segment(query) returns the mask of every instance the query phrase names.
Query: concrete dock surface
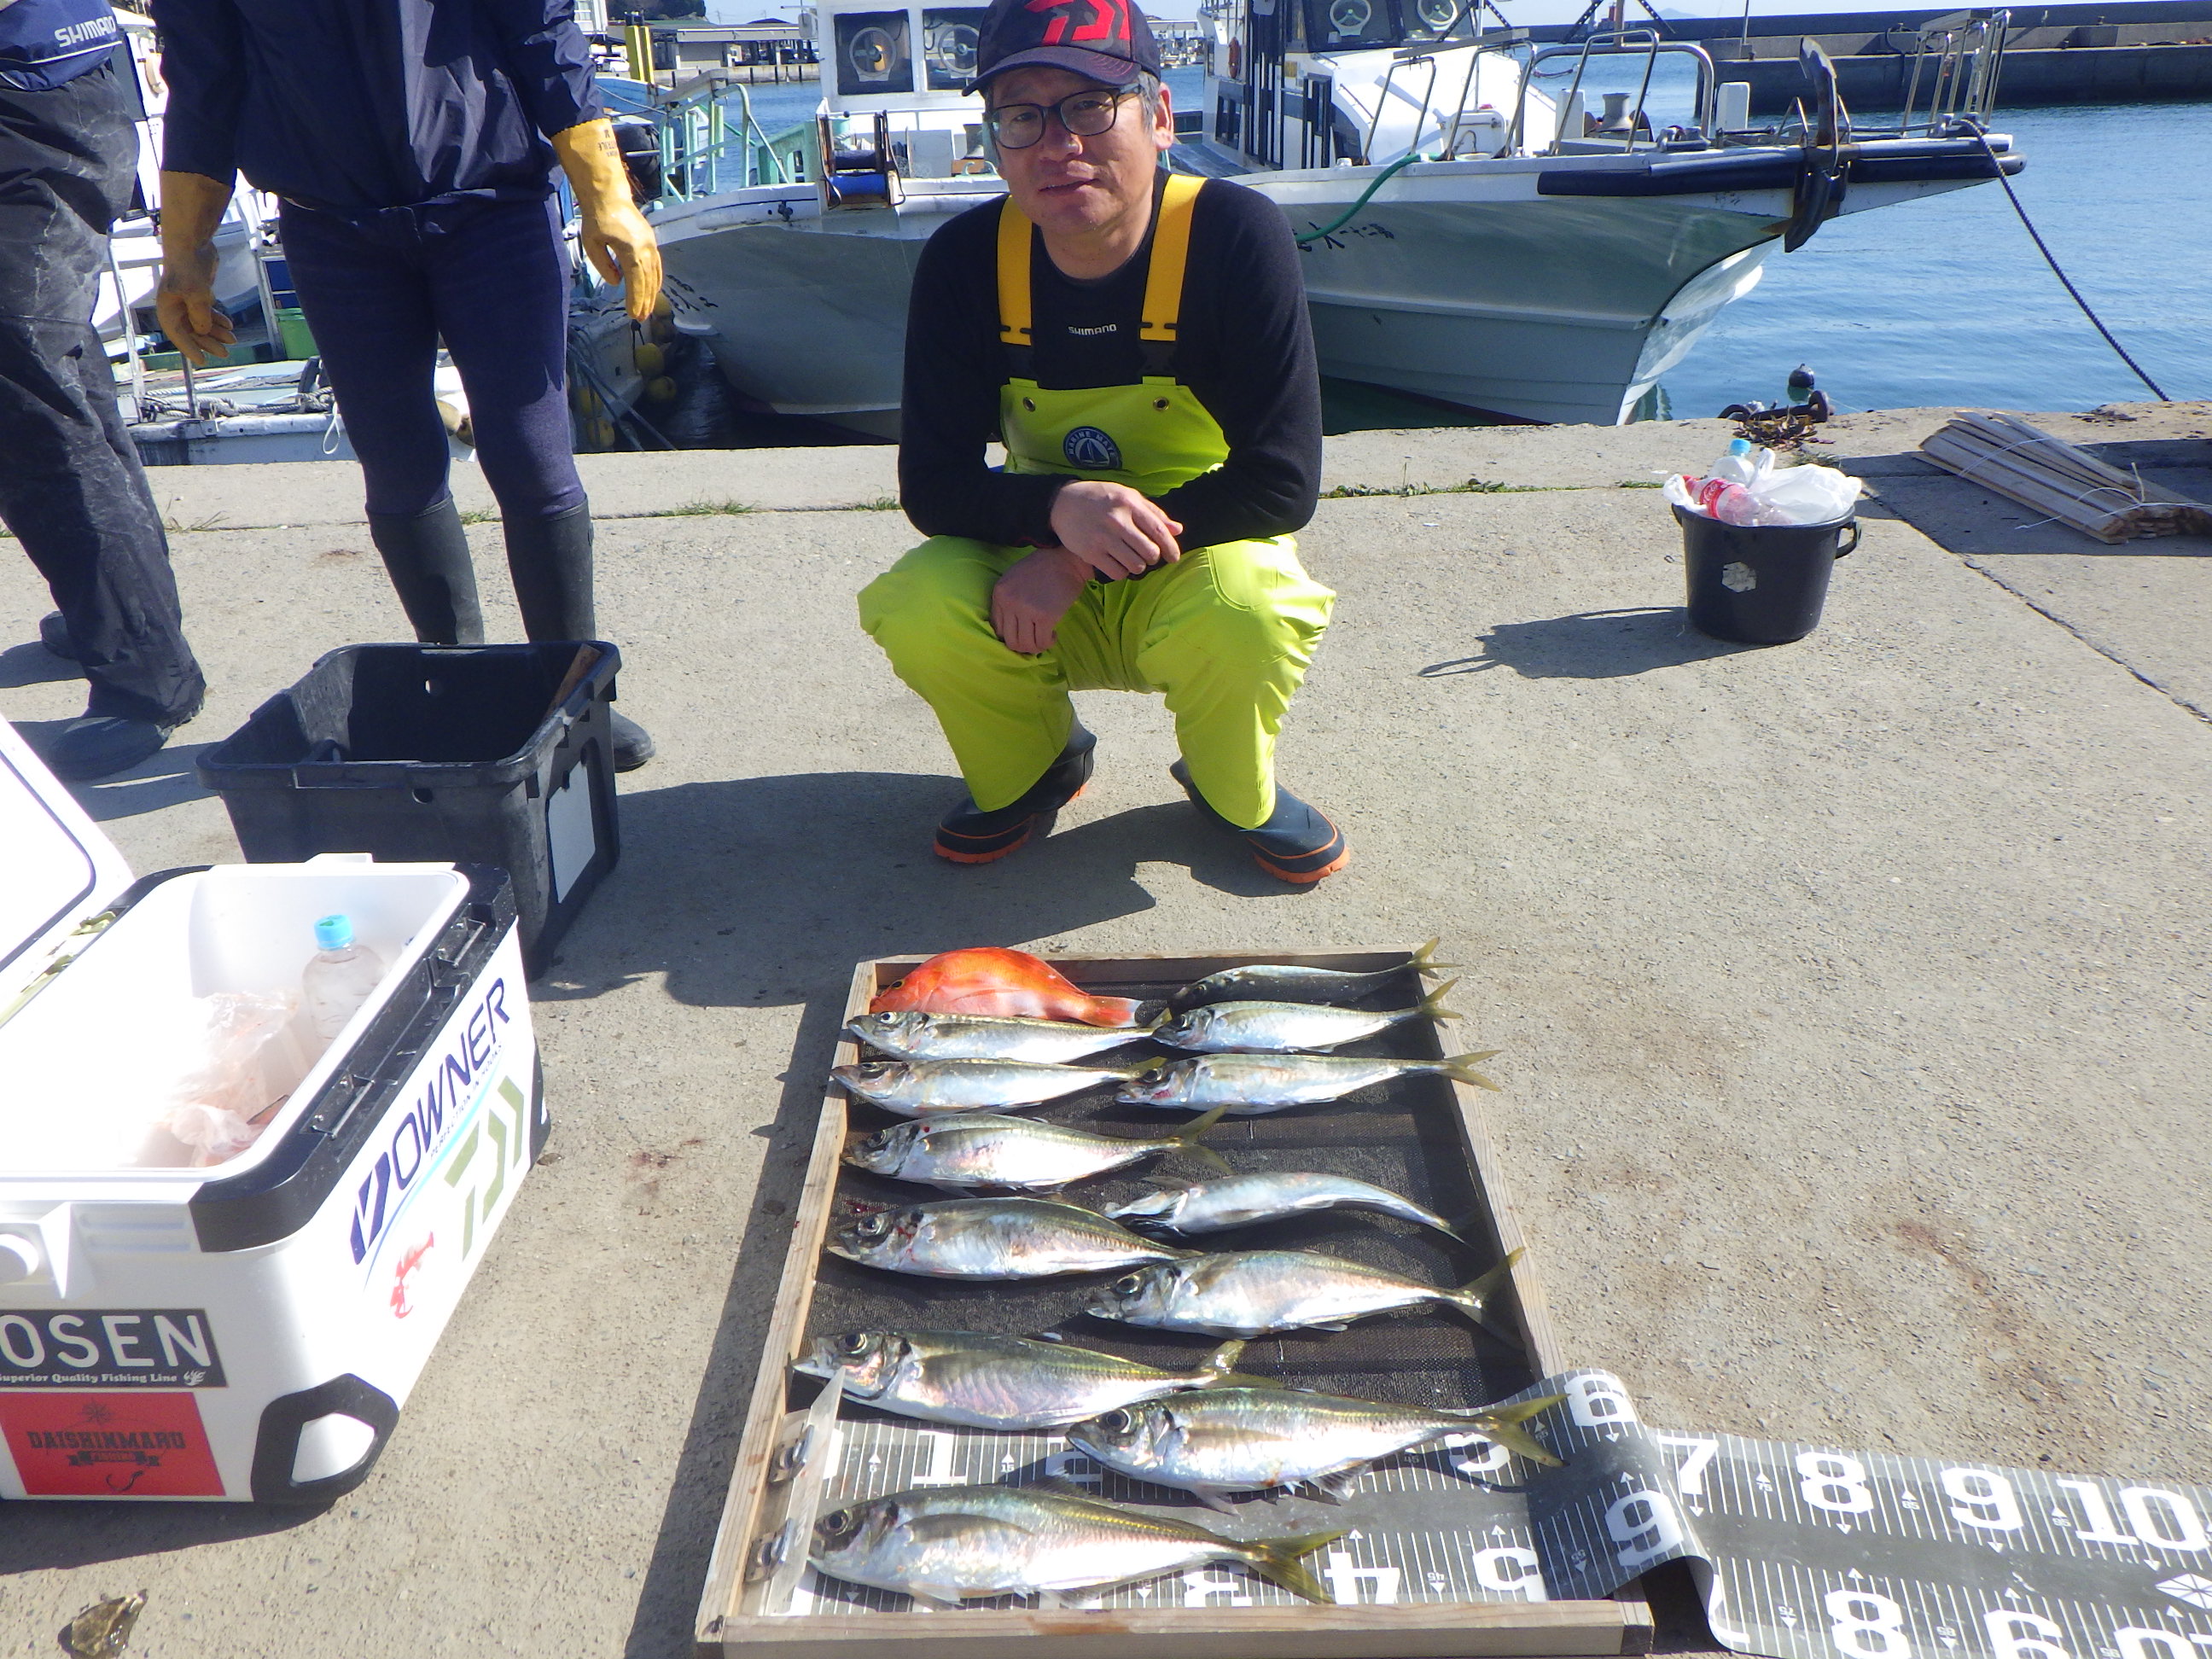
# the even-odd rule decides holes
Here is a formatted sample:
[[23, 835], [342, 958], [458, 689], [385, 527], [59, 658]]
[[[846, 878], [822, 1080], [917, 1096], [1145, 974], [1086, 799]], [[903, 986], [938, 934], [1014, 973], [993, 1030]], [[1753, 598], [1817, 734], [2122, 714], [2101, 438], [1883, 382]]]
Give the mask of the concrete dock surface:
[[[1096, 781], [1048, 841], [980, 870], [933, 860], [928, 831], [960, 790], [934, 722], [854, 625], [854, 592], [916, 538], [894, 509], [890, 451], [866, 448], [591, 457], [604, 629], [623, 650], [620, 704], [659, 738], [661, 758], [623, 781], [624, 857], [535, 989], [555, 1133], [367, 1484], [321, 1513], [227, 1505], [12, 1504], [0, 1522], [0, 1653], [47, 1654], [69, 1616], [106, 1595], [148, 1594], [131, 1655], [269, 1659], [684, 1654], [848, 977], [860, 957], [989, 942], [1080, 953], [1406, 945], [1441, 934], [1469, 1046], [1502, 1048], [1488, 1104], [1506, 1178], [1570, 1361], [1617, 1370], [1655, 1424], [2182, 1483], [2212, 1481], [2212, 1174], [2206, 877], [2212, 830], [2212, 540], [2092, 544], [1936, 470], [1914, 453], [1942, 410], [1846, 416], [1825, 453], [1869, 481], [1863, 547], [1838, 568], [1823, 627], [1796, 645], [1731, 647], [1687, 628], [1678, 532], [1652, 484], [1708, 462], [1729, 434], [1720, 422], [1364, 434], [1330, 441], [1328, 498], [1300, 544], [1338, 614], [1284, 736], [1282, 777], [1346, 827], [1354, 865], [1314, 891], [1280, 887], [1197, 818], [1169, 778], [1170, 732], [1156, 700], [1093, 693], [1079, 701], [1101, 743]], [[139, 872], [239, 857], [222, 805], [198, 788], [191, 762], [329, 648], [405, 635], [345, 465], [157, 471], [190, 629], [212, 683], [207, 711], [153, 763], [79, 793]], [[2160, 483], [2212, 501], [2212, 406], [2197, 403], [2034, 419]], [[82, 708], [82, 684], [33, 642], [0, 650], [0, 711], [33, 732]], [[26, 559], [0, 557], [0, 638], [28, 642], [47, 599]], [[494, 637], [519, 638], [494, 523], [472, 529]], [[1663, 1600], [1662, 1647], [1711, 1644], [1678, 1595]]]

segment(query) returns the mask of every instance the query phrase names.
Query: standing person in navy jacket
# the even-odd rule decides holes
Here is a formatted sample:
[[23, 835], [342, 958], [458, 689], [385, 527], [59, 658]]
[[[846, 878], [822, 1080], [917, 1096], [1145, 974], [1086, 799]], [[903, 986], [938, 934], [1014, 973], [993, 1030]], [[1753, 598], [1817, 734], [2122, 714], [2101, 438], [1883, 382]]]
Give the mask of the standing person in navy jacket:
[[[471, 644], [483, 636], [468, 545], [448, 489], [447, 438], [432, 391], [435, 354], [441, 338], [466, 388], [479, 462], [501, 507], [507, 559], [526, 634], [532, 641], [594, 637], [591, 518], [573, 455], [565, 389], [567, 269], [550, 175], [556, 159], [575, 191], [585, 252], [608, 281], [623, 281], [631, 316], [649, 316], [661, 285], [653, 234], [635, 205], [569, 0], [154, 0], [169, 84], [162, 176], [164, 270], [157, 306], [166, 333], [195, 359], [234, 337], [213, 302], [214, 234], [237, 173], [282, 198], [281, 228], [289, 267], [364, 476], [370, 532], [419, 640]], [[617, 769], [643, 765], [653, 743], [635, 723], [614, 715]]]
[[106, 0], [0, 0], [0, 515], [46, 579], [59, 611], [40, 630], [48, 647], [82, 663], [90, 690], [87, 714], [39, 744], [46, 762], [60, 776], [83, 780], [121, 771], [154, 754], [201, 706], [204, 682], [183, 635], [165, 533], [135, 448], [118, 412], [112, 369], [91, 319], [110, 229], [131, 198], [137, 153], [129, 64], [113, 61], [120, 35]]

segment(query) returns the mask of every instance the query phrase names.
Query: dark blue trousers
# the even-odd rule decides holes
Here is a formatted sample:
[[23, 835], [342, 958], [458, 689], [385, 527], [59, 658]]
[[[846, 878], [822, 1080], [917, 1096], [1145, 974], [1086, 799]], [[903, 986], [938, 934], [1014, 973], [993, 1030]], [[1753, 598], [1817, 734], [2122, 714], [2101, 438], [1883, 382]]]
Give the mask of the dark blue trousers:
[[199, 710], [204, 681], [183, 635], [166, 536], [135, 448], [118, 412], [111, 366], [90, 321], [110, 226], [129, 199], [137, 147], [129, 104], [112, 66], [105, 66], [47, 91], [0, 90], [0, 516], [46, 579], [90, 684], [89, 714], [179, 724]]
[[432, 391], [435, 355], [441, 338], [466, 389], [478, 461], [508, 523], [549, 519], [580, 505], [585, 498], [574, 459], [565, 386], [566, 313], [569, 274], [552, 198], [524, 202], [473, 199], [343, 216], [285, 203], [280, 221], [288, 265], [365, 478], [368, 513], [414, 517], [447, 496], [447, 441]]

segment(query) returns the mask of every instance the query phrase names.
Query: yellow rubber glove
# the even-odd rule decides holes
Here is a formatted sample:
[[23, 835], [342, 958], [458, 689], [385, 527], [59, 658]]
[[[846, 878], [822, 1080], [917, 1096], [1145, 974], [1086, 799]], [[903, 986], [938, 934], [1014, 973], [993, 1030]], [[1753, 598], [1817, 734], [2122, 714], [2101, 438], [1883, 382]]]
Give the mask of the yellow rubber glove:
[[635, 204], [630, 183], [608, 119], [600, 118], [552, 135], [550, 140], [580, 207], [581, 246], [588, 259], [605, 281], [623, 284], [627, 313], [641, 322], [652, 314], [662, 288], [662, 267], [654, 233]]
[[213, 286], [218, 258], [212, 240], [232, 198], [233, 182], [191, 173], [163, 171], [160, 175], [161, 197], [160, 234], [164, 263], [155, 296], [155, 309], [162, 331], [195, 368], [203, 367], [210, 356], [226, 353], [236, 338], [230, 319], [216, 307]]

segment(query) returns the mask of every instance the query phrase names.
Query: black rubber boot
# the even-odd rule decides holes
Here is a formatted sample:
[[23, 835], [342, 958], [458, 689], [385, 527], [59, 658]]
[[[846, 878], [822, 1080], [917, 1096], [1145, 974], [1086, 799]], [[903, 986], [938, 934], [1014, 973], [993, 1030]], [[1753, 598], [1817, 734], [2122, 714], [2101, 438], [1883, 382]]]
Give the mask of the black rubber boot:
[[[587, 503], [553, 517], [532, 520], [507, 519], [503, 526], [509, 568], [527, 638], [533, 641], [594, 639], [598, 636], [593, 608], [592, 554], [593, 532]], [[655, 742], [642, 727], [614, 708], [610, 710], [614, 769], [629, 772], [644, 766], [656, 752]]]
[[938, 855], [955, 863], [976, 864], [992, 862], [1018, 849], [1041, 830], [1048, 832], [1054, 814], [1081, 793], [1091, 775], [1097, 738], [1077, 721], [1060, 755], [1024, 794], [1006, 806], [984, 812], [968, 797], [939, 823], [933, 847]]
[[174, 726], [147, 720], [88, 714], [67, 722], [60, 731], [38, 745], [40, 757], [55, 776], [68, 781], [87, 781], [108, 776], [135, 766], [164, 748]]
[[61, 611], [54, 611], [42, 616], [39, 627], [40, 642], [52, 654], [64, 660], [74, 662], [80, 660], [80, 656]]
[[420, 515], [368, 514], [371, 538], [381, 557], [418, 641], [430, 644], [483, 644], [484, 636], [473, 567], [458, 511], [450, 497]]
[[1170, 767], [1171, 775], [1205, 818], [1239, 836], [1252, 852], [1255, 864], [1267, 873], [1291, 884], [1310, 885], [1345, 867], [1349, 855], [1345, 838], [1327, 816], [1277, 784], [1273, 810], [1266, 823], [1248, 830], [1226, 820], [1206, 802], [1193, 781], [1187, 763], [1180, 758]]

